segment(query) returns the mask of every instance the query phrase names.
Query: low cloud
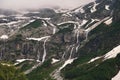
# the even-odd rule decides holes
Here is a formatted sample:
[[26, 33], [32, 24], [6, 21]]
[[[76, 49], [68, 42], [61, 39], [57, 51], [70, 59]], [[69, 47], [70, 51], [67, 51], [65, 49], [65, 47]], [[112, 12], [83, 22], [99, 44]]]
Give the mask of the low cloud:
[[78, 6], [81, 5], [94, 1], [95, 0], [0, 0], [0, 8], [13, 9], [27, 9], [32, 8], [30, 9], [43, 8], [53, 7], [57, 6], [63, 8], [73, 8]]

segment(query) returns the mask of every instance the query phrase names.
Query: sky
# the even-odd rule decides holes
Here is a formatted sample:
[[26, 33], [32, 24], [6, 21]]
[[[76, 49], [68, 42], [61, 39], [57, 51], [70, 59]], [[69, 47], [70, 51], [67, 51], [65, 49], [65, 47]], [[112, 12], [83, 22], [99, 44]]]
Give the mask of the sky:
[[72, 8], [88, 3], [93, 1], [95, 0], [0, 0], [0, 8], [11, 9], [29, 9], [29, 8], [33, 9], [36, 8], [34, 9], [39, 8], [44, 8], [53, 7], [57, 6], [63, 8]]

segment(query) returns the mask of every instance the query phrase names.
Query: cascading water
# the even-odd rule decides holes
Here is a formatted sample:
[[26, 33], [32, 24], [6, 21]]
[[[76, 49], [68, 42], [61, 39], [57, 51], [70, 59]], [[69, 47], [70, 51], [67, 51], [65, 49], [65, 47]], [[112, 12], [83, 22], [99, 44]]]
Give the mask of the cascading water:
[[46, 47], [45, 46], [48, 39], [49, 38], [46, 38], [43, 45], [44, 51], [44, 53], [42, 59], [42, 64], [45, 60], [46, 54]]
[[46, 37], [36, 38], [27, 38], [28, 40], [32, 40], [39, 41], [39, 42], [43, 40], [44, 40], [43, 46], [44, 50], [42, 60], [40, 62], [40, 56], [41, 56], [39, 51], [38, 50], [37, 58], [37, 62], [39, 62], [39, 64], [34, 65], [34, 66], [23, 73], [28, 74], [31, 72], [39, 66], [42, 65], [42, 64], [45, 60], [46, 54], [47, 56], [46, 47], [45, 47], [47, 40], [51, 37], [49, 36], [44, 36]]
[[45, 47], [47, 40], [51, 37], [49, 36], [43, 36], [45, 37], [37, 38], [26, 38], [29, 40], [34, 40], [39, 42], [43, 40], [44, 40], [43, 47], [44, 51], [43, 54], [42, 61], [40, 61], [40, 53], [38, 49], [37, 60], [38, 62], [42, 62], [42, 64], [45, 60], [46, 54], [46, 47]]
[[6, 35], [2, 35], [0, 38], [0, 39], [4, 41], [3, 48], [3, 49], [0, 54], [0, 60], [1, 60], [5, 51], [6, 47], [5, 48], [6, 41], [8, 38], [8, 36]]

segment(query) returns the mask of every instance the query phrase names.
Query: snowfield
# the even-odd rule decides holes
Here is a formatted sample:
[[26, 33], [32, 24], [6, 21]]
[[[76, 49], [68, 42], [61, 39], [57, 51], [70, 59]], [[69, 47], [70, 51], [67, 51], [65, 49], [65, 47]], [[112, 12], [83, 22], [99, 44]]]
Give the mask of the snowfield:
[[112, 78], [111, 80], [120, 80], [120, 70], [117, 75]]

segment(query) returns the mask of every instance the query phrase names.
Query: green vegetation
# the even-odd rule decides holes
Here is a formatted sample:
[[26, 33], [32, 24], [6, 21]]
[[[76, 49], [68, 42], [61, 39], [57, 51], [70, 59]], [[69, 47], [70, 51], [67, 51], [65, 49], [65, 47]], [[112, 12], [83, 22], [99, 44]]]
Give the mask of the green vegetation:
[[22, 73], [18, 70], [17, 71], [15, 67], [11, 65], [12, 66], [7, 66], [10, 64], [4, 63], [5, 64], [7, 65], [2, 65], [3, 63], [0, 63], [0, 80], [27, 80], [24, 74]]
[[79, 53], [80, 58], [76, 59], [73, 64], [69, 65], [64, 69], [63, 69], [62, 73], [64, 73], [61, 75], [65, 77], [65, 79], [72, 80], [111, 80], [112, 77], [117, 74], [118, 71], [120, 67], [120, 62], [119, 62], [120, 60], [118, 60], [120, 55], [116, 56], [118, 57], [114, 59], [110, 59], [103, 62], [101, 61], [102, 59], [99, 60], [89, 64], [87, 64], [88, 61], [94, 57], [100, 56], [103, 55], [118, 45], [119, 45], [120, 41], [119, 39], [120, 37], [120, 23], [114, 23], [109, 26], [108, 26], [103, 23], [103, 24], [100, 25], [93, 30], [91, 32], [89, 35], [90, 36], [88, 41], [81, 49], [80, 48], [78, 53]]
[[67, 70], [65, 69], [63, 70], [63, 74], [65, 78], [65, 79], [74, 80], [111, 80], [111, 78], [117, 74], [119, 70], [120, 66], [120, 53], [116, 58], [107, 60], [103, 62], [100, 60], [98, 60], [92, 63], [89, 64], [85, 63], [87, 64], [82, 64], [76, 67], [77, 68], [73, 68], [71, 69], [72, 68], [67, 68]]
[[56, 66], [51, 65], [51, 60], [47, 60], [49, 61], [44, 62], [44, 64], [43, 64], [39, 67], [34, 70], [29, 74], [27, 76], [29, 80], [54, 80], [50, 77], [50, 73], [56, 68], [58, 67]]
[[36, 28], [41, 27], [43, 22], [41, 21], [43, 20], [38, 19], [33, 22], [22, 28], [20, 29], [25, 29]]
[[60, 30], [56, 33], [58, 34], [59, 33], [63, 33], [72, 32], [74, 27], [74, 24], [70, 23], [66, 23], [59, 26], [59, 28]]
[[21, 69], [19, 70], [22, 72], [23, 72], [29, 69], [37, 63], [38, 62], [32, 61], [25, 61], [21, 63], [15, 66]]

